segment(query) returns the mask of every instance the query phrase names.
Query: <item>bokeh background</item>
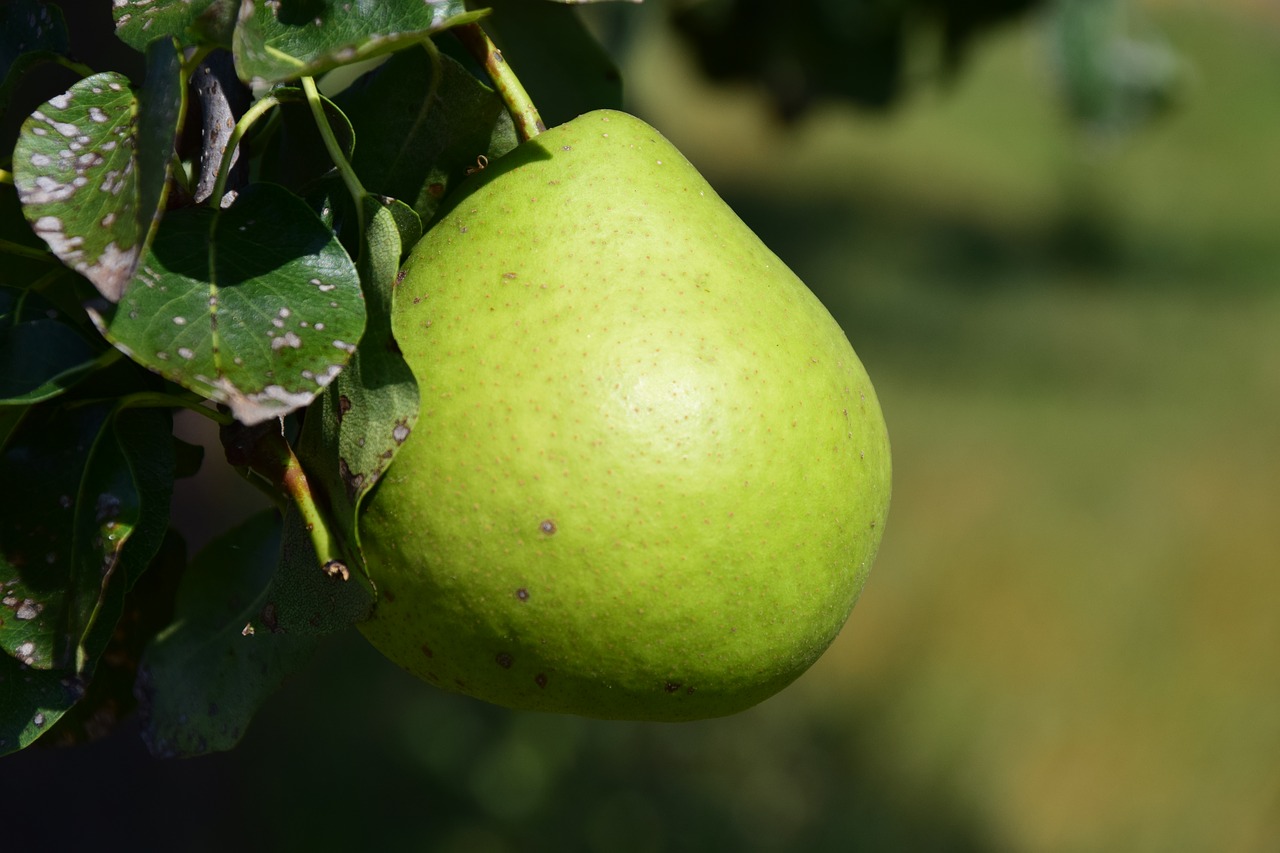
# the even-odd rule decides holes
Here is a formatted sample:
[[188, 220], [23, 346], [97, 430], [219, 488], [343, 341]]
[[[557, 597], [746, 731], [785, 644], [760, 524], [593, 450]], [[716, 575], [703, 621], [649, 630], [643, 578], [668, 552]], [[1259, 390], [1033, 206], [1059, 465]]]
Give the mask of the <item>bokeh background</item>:
[[[180, 762], [152, 761], [132, 728], [74, 751], [33, 750], [5, 759], [0, 786], [9, 809], [0, 849], [266, 850], [595, 851], [1260, 851], [1280, 849], [1280, 147], [1280, 8], [1263, 0], [1135, 0], [1124, 12], [1176, 53], [1180, 81], [1173, 105], [1151, 121], [1083, 123], [1069, 115], [1053, 22], [1039, 11], [982, 34], [953, 75], [920, 63], [903, 98], [883, 113], [818, 102], [790, 123], [751, 85], [710, 85], [658, 14], [630, 8], [596, 20], [618, 51], [630, 107], [664, 131], [828, 305], [869, 367], [889, 422], [895, 455], [895, 498], [880, 558], [853, 617], [827, 655], [789, 690], [735, 718], [680, 725], [609, 723], [505, 711], [439, 692], [400, 673], [353, 634], [331, 641], [309, 670], [272, 699], [235, 752]], [[255, 496], [216, 472], [181, 486], [182, 513], [192, 545], [258, 504]], [[188, 437], [213, 440], [188, 422]]]

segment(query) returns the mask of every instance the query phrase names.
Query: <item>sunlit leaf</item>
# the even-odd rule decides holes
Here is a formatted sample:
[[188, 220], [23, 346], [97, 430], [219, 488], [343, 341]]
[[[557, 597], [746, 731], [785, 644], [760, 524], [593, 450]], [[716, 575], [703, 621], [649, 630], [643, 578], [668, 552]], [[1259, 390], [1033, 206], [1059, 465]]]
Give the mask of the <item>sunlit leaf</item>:
[[147, 83], [141, 109], [124, 76], [110, 71], [80, 80], [66, 92], [47, 101], [23, 123], [14, 151], [14, 180], [27, 220], [58, 258], [90, 280], [108, 301], [118, 301], [152, 233], [164, 201], [174, 144], [185, 101], [180, 66], [172, 41], [157, 41], [148, 52]]
[[219, 45], [229, 48], [240, 0], [113, 0], [113, 15], [116, 25], [116, 35], [124, 42], [139, 51], [145, 50], [150, 43], [162, 36], [174, 37], [182, 46], [201, 45]]
[[207, 546], [187, 569], [180, 587], [174, 624], [156, 638], [144, 654], [138, 681], [144, 740], [154, 755], [166, 757], [188, 756], [229, 749], [239, 741], [259, 707], [284, 679], [308, 661], [319, 641], [317, 637], [273, 632], [259, 622], [250, 632], [245, 629], [258, 618], [265, 602], [265, 592], [275, 570], [281, 544], [280, 522], [272, 511], [257, 515]]
[[336, 238], [301, 200], [276, 185], [258, 184], [245, 188], [231, 206], [217, 211], [202, 207], [172, 211], [163, 221], [154, 242], [119, 305], [94, 315], [105, 335], [139, 363], [200, 394], [229, 406], [240, 421], [253, 425], [307, 405], [344, 367], [364, 331], [365, 311], [356, 268]]
[[233, 42], [238, 74], [247, 82], [261, 85], [320, 73], [335, 67], [397, 50], [449, 27], [480, 19], [487, 13], [483, 10], [468, 13], [462, 0], [426, 0], [394, 3], [383, 0], [311, 0], [297, 3], [244, 0]]

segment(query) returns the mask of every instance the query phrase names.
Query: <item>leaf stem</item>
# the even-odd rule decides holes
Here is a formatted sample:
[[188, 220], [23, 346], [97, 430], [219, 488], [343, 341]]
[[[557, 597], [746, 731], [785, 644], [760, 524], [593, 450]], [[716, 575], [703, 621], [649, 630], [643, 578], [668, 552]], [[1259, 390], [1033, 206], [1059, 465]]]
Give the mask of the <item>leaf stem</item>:
[[302, 466], [284, 434], [283, 420], [279, 419], [249, 427], [234, 421], [221, 427], [221, 437], [227, 459], [232, 466], [257, 476], [273, 487], [274, 494], [284, 496], [296, 506], [301, 515], [313, 545], [320, 567], [331, 573], [345, 573], [349, 564]]
[[467, 23], [453, 28], [452, 32], [485, 70], [511, 114], [521, 141], [527, 141], [547, 129], [534, 104], [518, 78], [507, 63], [501, 52], [478, 23]]
[[135, 408], [182, 408], [203, 416], [220, 425], [227, 426], [235, 421], [230, 414], [206, 407], [199, 401], [161, 392], [138, 392], [123, 397], [118, 404], [118, 409]]
[[0, 184], [8, 185], [12, 186], [14, 183], [13, 173], [7, 170], [0, 169]]
[[46, 250], [42, 250], [5, 239], [0, 239], [0, 253], [44, 262], [55, 263], [58, 261]]
[[91, 76], [95, 73], [91, 67], [62, 55], [54, 55], [52, 58], [55, 63], [79, 75], [83, 78]]
[[226, 186], [231, 168], [231, 162], [240, 140], [252, 125], [265, 113], [280, 102], [274, 95], [267, 94], [251, 106], [237, 122], [227, 142], [218, 171], [217, 179], [210, 200], [215, 207], [221, 207], [221, 200], [226, 190]]
[[364, 225], [361, 201], [367, 193], [344, 153], [340, 144], [334, 134], [325, 112], [323, 102], [316, 86], [314, 78], [310, 76], [303, 76], [300, 81], [308, 103], [329, 156], [338, 170], [349, 193], [360, 215], [360, 231], [364, 232]]

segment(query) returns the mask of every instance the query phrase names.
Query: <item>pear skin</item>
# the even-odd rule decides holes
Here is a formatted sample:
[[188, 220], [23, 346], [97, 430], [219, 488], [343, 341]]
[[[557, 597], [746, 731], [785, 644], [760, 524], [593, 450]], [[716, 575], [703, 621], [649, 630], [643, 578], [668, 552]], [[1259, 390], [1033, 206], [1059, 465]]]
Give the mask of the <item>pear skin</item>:
[[626, 114], [600, 110], [551, 129], [483, 169], [413, 250], [394, 295], [393, 331], [421, 389], [420, 420], [364, 507], [360, 539], [381, 600], [361, 631], [387, 657], [427, 682], [507, 707], [611, 718], [676, 721], [730, 715], [775, 694], [805, 671], [835, 639], [862, 590], [884, 529], [890, 498], [890, 450], [885, 424], [872, 384], [840, 327], [805, 285], [751, 232], [680, 153], [652, 127]]

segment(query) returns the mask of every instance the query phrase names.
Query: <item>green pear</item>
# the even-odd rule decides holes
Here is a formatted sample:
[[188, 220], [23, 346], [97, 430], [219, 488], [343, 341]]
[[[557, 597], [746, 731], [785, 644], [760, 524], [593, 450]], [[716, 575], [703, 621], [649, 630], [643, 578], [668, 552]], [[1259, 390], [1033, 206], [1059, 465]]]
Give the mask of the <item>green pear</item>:
[[393, 331], [421, 388], [421, 418], [365, 505], [360, 538], [381, 600], [361, 631], [385, 656], [430, 683], [508, 707], [608, 718], [686, 720], [732, 714], [771, 696], [803, 673], [833, 641], [859, 596], [881, 538], [890, 498], [890, 452], [884, 420], [870, 381], [840, 327], [803, 283], [752, 233], [673, 146], [642, 120], [600, 110], [543, 133], [484, 169], [412, 251], [394, 295]]

